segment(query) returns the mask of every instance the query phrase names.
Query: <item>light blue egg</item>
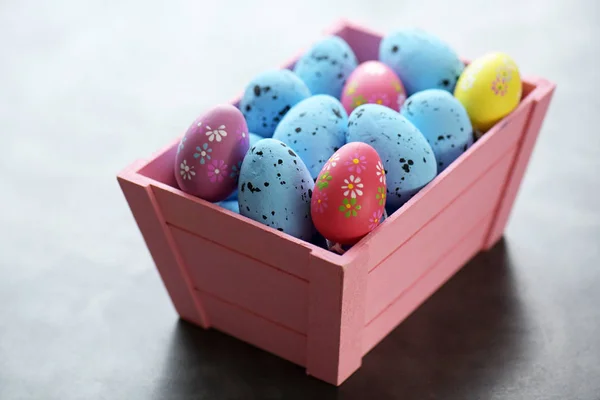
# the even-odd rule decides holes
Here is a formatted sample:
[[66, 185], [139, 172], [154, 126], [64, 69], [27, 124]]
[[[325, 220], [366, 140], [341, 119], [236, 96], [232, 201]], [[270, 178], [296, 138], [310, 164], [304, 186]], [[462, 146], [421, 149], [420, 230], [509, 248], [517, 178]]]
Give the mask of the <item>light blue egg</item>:
[[473, 143], [473, 129], [468, 115], [463, 105], [449, 93], [443, 90], [435, 89], [430, 89], [416, 93], [407, 99], [400, 112], [419, 129], [428, 141], [434, 152], [438, 165], [438, 174], [442, 171], [469, 148]]
[[329, 95], [316, 95], [308, 98], [295, 105], [286, 115], [279, 124], [272, 138], [282, 141], [292, 148], [302, 159], [309, 170], [312, 177], [316, 179], [322, 168], [329, 158], [341, 147], [345, 144], [345, 138], [347, 130], [348, 116], [342, 104], [335, 98]]
[[358, 64], [355, 54], [346, 41], [337, 36], [329, 36], [315, 44], [298, 60], [294, 68], [294, 72], [306, 83], [312, 94], [327, 94], [335, 97], [339, 99], [346, 80]]
[[406, 29], [394, 32], [384, 37], [380, 43], [379, 52], [379, 60], [388, 65], [399, 76], [409, 96], [419, 91], [435, 88], [441, 89], [453, 93], [456, 83], [464, 68], [463, 64], [456, 53], [449, 45], [433, 35], [418, 29]]
[[378, 153], [386, 170], [387, 192], [386, 206], [390, 214], [400, 207], [433, 179], [435, 178], [437, 169], [435, 156], [431, 147], [425, 138], [415, 126], [398, 112], [384, 106], [376, 104], [366, 104], [356, 108], [349, 117], [347, 142], [363, 142], [372, 146]]
[[233, 212], [238, 213], [239, 213], [239, 205], [237, 199], [235, 200], [225, 200], [218, 203], [217, 204], [222, 207]]
[[[264, 138], [260, 136], [253, 133], [249, 133], [249, 149], [253, 147], [258, 141], [264, 139]], [[232, 193], [225, 201], [229, 201], [236, 200], [237, 203], [238, 194], [237, 187]], [[239, 169], [238, 167], [238, 171], [239, 173]]]
[[244, 115], [249, 130], [263, 137], [271, 137], [278, 123], [294, 105], [311, 95], [310, 91], [304, 82], [292, 71], [284, 69], [266, 71], [254, 78], [247, 86], [238, 107]]
[[242, 164], [238, 187], [238, 198], [240, 209], [240, 214], [278, 230], [307, 241], [311, 240], [315, 231], [310, 214], [310, 204], [314, 183], [310, 173], [301, 159], [289, 146], [279, 140], [268, 138], [259, 141], [247, 154]]

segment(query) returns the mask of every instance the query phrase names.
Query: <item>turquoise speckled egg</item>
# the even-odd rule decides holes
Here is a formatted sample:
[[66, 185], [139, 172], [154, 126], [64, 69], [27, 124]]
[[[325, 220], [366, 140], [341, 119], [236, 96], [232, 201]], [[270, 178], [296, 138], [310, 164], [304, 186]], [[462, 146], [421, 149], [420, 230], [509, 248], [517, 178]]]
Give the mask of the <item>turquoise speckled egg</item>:
[[314, 186], [314, 181], [302, 160], [289, 146], [279, 140], [268, 138], [260, 141], [248, 152], [242, 164], [238, 187], [238, 197], [240, 214], [270, 227], [307, 241], [311, 240], [315, 231], [310, 215], [310, 204]]
[[[260, 136], [253, 133], [249, 133], [249, 149], [253, 147], [256, 143], [264, 138]], [[236, 187], [236, 188], [230, 196], [225, 200], [222, 202], [235, 200], [237, 202], [238, 195], [237, 186]], [[238, 174], [239, 176], [241, 165], [243, 160], [236, 165], [232, 168], [232, 172]]]
[[348, 77], [357, 66], [357, 59], [353, 51], [347, 43], [341, 38], [337, 36], [328, 36], [315, 44], [298, 60], [294, 68], [294, 72], [306, 83], [312, 94], [327, 94], [339, 98], [343, 87]]
[[409, 121], [399, 113], [385, 106], [374, 104], [365, 104], [355, 109], [349, 116], [347, 142], [363, 142], [372, 146], [377, 152], [382, 160], [386, 175], [387, 187], [387, 193], [386, 208], [390, 214], [400, 207], [433, 179], [435, 178], [437, 172], [435, 155], [430, 145], [420, 131]]
[[391, 67], [401, 80], [409, 96], [419, 91], [435, 88], [453, 92], [456, 84], [465, 66], [456, 53], [449, 45], [433, 35], [418, 29], [404, 29], [385, 36], [380, 43], [379, 52], [379, 60]]
[[310, 91], [304, 82], [292, 71], [285, 69], [265, 71], [253, 79], [247, 86], [240, 102], [239, 107], [245, 117], [249, 130], [263, 137], [271, 137], [278, 123], [294, 105], [311, 95]]
[[347, 114], [339, 100], [329, 95], [316, 95], [308, 98], [295, 105], [284, 117], [277, 127], [273, 137], [287, 144], [300, 156], [310, 171], [312, 178], [316, 179], [327, 160], [340, 148], [345, 144], [345, 138], [347, 130], [348, 118]]
[[239, 205], [237, 200], [227, 200], [217, 203], [217, 204], [222, 207], [228, 210], [239, 214]]
[[447, 91], [436, 89], [431, 89], [416, 93], [408, 98], [401, 110], [401, 114], [416, 126], [429, 142], [434, 152], [438, 165], [438, 173], [441, 172], [473, 144], [473, 129], [468, 114], [461, 103]]

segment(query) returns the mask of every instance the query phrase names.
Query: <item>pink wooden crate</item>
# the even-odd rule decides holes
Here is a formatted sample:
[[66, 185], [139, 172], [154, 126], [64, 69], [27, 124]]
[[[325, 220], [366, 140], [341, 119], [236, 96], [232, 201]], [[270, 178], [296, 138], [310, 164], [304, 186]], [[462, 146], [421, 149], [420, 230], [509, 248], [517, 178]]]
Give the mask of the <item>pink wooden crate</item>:
[[[148, 160], [135, 161], [118, 175], [119, 182], [176, 310], [183, 319], [205, 328], [215, 328], [306, 368], [306, 373], [338, 386], [360, 367], [362, 357], [477, 253], [494, 245], [501, 237], [556, 85], [543, 79], [525, 77], [523, 97], [518, 108], [489, 131], [455, 162], [368, 236], [343, 255], [338, 255], [186, 194], [177, 188], [173, 173], [173, 160], [179, 139], [175, 140]], [[381, 35], [347, 22], [340, 22], [326, 32], [337, 34], [347, 41], [361, 61], [376, 59]], [[292, 68], [295, 58], [284, 66]]]

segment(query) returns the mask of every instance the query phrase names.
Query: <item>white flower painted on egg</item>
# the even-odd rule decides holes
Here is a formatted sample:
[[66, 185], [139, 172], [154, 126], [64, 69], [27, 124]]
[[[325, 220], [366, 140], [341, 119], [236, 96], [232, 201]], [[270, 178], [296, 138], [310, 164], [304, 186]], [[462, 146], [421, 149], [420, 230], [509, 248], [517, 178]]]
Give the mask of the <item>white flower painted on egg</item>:
[[221, 142], [223, 138], [227, 136], [227, 132], [224, 130], [226, 129], [225, 125], [221, 125], [216, 129], [213, 130], [210, 126], [206, 125], [207, 130], [206, 135], [207, 136], [209, 141], [212, 142], [216, 140], [217, 142]]
[[478, 63], [474, 64], [471, 64], [469, 68], [464, 71], [466, 71], [461, 83], [462, 90], [470, 89], [476, 81], [476, 75], [481, 71], [483, 67], [483, 63]]
[[337, 161], [339, 161], [339, 154], [335, 153], [337, 154], [332, 155], [328, 161], [325, 167], [326, 170], [328, 171], [337, 166]]
[[376, 166], [376, 174], [379, 179], [380, 184], [381, 183], [385, 183], [386, 181], [385, 175], [385, 171], [381, 161], [378, 161], [377, 165]]
[[191, 180], [192, 176], [193, 176], [197, 175], [196, 174], [194, 170], [193, 172], [194, 166], [190, 166], [188, 165], [186, 160], [182, 160], [184, 161], [180, 164], [180, 174], [184, 180]]
[[344, 196], [349, 196], [350, 194], [351, 198], [355, 198], [363, 195], [363, 191], [361, 189], [363, 188], [363, 184], [360, 177], [355, 177], [354, 175], [350, 175], [349, 179], [344, 179], [345, 184], [341, 188], [345, 190], [344, 192]]

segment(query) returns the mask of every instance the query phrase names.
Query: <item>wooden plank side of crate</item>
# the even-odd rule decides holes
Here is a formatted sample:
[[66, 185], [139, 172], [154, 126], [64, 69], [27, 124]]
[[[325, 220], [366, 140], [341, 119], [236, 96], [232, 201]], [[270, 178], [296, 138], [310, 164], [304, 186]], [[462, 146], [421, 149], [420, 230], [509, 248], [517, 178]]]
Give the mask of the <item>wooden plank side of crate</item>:
[[426, 300], [472, 258], [479, 252], [491, 221], [492, 215], [487, 216], [459, 241], [455, 247], [445, 254], [428, 270], [426, 274], [405, 291], [376, 318], [366, 325], [364, 330], [363, 353], [367, 353], [382, 340]]
[[135, 172], [143, 162], [138, 162], [122, 172], [118, 176], [118, 181], [159, 273], [165, 287], [177, 312], [180, 317], [204, 328], [208, 328], [210, 324], [201, 304], [194, 298], [191, 281], [183, 269], [181, 257], [176, 251], [175, 244], [149, 186], [149, 180]]
[[308, 282], [279, 269], [267, 265], [260, 261], [241, 254], [176, 227], [170, 227], [171, 232], [195, 288], [236, 305], [301, 334], [306, 334], [308, 315]]
[[368, 274], [366, 316], [365, 324], [372, 320], [387, 307], [399, 295], [421, 277], [424, 272], [438, 259], [456, 245], [459, 240], [476, 225], [481, 223], [481, 219], [494, 211], [501, 190], [517, 149], [515, 147], [507, 152], [480, 177], [474, 182], [448, 206], [442, 210], [388, 258]]
[[211, 326], [225, 333], [301, 366], [306, 366], [306, 336], [290, 330], [266, 320], [259, 316], [242, 309], [233, 304], [217, 298], [201, 291], [196, 291], [196, 297], [204, 304], [205, 308], [211, 319]]
[[192, 233], [207, 240], [241, 253], [306, 280], [308, 279], [308, 257], [310, 250], [305, 242], [266, 226], [216, 205], [186, 194], [178, 189], [170, 187], [162, 183], [154, 182], [152, 188], [156, 199], [167, 223]]
[[[373, 268], [377, 265], [411, 237], [437, 213], [455, 199], [473, 182], [482, 176], [490, 165], [497, 161], [508, 151], [516, 145], [519, 139], [520, 131], [513, 129], [504, 129], [502, 125], [525, 126], [529, 111], [533, 103], [530, 98], [522, 102], [518, 109], [500, 124], [487, 133], [424, 188], [398, 210], [391, 215], [384, 223], [373, 231], [370, 235], [347, 252], [344, 257], [351, 258], [362, 251], [361, 245], [369, 245], [374, 255]], [[394, 238], [393, 242], [386, 239]]]
[[519, 145], [519, 150], [503, 191], [503, 195], [499, 202], [496, 216], [486, 240], [485, 247], [487, 249], [491, 248], [502, 236], [510, 215], [514, 203], [537, 139], [556, 87], [556, 85], [543, 79], [533, 79], [527, 79], [536, 83], [536, 88], [531, 94], [536, 101], [527, 122], [523, 129], [522, 135]]

